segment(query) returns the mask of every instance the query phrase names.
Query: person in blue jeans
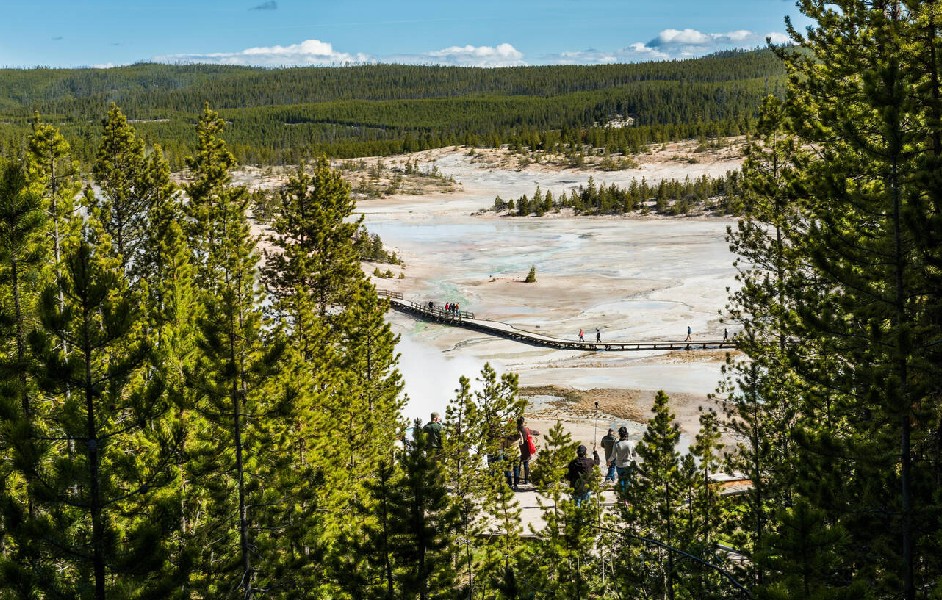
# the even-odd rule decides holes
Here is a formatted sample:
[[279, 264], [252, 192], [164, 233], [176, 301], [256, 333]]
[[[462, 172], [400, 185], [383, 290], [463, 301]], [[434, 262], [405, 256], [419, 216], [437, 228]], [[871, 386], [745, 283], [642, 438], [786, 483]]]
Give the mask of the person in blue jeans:
[[604, 459], [607, 469], [604, 482], [614, 482], [616, 479], [616, 471], [614, 459], [614, 447], [616, 443], [615, 430], [609, 427], [607, 434], [601, 438], [601, 445], [604, 451]]
[[576, 501], [576, 505], [580, 506], [589, 499], [591, 492], [591, 478], [597, 476], [598, 468], [600, 461], [597, 451], [593, 451], [593, 459], [587, 458], [587, 449], [584, 445], [580, 445], [577, 450], [577, 457], [568, 464], [566, 478], [573, 489], [573, 497]]
[[619, 483], [619, 487], [623, 490], [627, 488], [631, 474], [634, 465], [636, 454], [633, 444], [628, 439], [628, 432], [626, 427], [622, 426], [619, 430], [619, 440], [614, 447], [614, 461]]
[[517, 420], [517, 436], [516, 440], [520, 454], [520, 460], [514, 464], [513, 471], [513, 489], [516, 491], [520, 482], [521, 468], [522, 466], [523, 478], [522, 483], [529, 484], [531, 473], [529, 464], [532, 457], [529, 446], [528, 439], [540, 435], [540, 431], [532, 430], [525, 426], [525, 417], [521, 416]]

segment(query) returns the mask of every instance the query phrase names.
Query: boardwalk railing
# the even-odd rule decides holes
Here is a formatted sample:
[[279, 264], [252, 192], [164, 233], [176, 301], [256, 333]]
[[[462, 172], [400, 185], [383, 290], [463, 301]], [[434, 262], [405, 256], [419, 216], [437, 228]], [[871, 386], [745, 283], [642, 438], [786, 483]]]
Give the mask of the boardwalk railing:
[[736, 343], [732, 340], [720, 340], [629, 342], [622, 341], [600, 342], [564, 340], [518, 329], [505, 323], [475, 318], [474, 313], [466, 311], [446, 311], [438, 304], [426, 302], [422, 303], [403, 300], [401, 293], [379, 290], [380, 295], [387, 297], [391, 308], [418, 318], [477, 331], [487, 334], [537, 346], [565, 350], [602, 351], [643, 351], [736, 349]]

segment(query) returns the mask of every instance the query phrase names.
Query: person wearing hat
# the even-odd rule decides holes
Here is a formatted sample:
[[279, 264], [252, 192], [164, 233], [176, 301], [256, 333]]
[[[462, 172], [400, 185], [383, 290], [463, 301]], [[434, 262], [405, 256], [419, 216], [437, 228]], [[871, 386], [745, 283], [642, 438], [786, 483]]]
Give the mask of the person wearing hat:
[[601, 462], [597, 451], [593, 451], [593, 459], [587, 458], [587, 449], [585, 445], [580, 445], [577, 450], [577, 457], [568, 464], [566, 477], [573, 490], [573, 497], [575, 498], [577, 506], [588, 499], [591, 492], [591, 479], [597, 475], [598, 467]]
[[626, 427], [622, 426], [619, 430], [619, 440], [614, 447], [614, 460], [619, 482], [619, 487], [623, 490], [627, 487], [630, 476], [635, 464], [636, 453], [633, 445], [628, 439], [628, 432]]
[[604, 451], [604, 457], [606, 468], [607, 466], [604, 482], [614, 482], [616, 479], [616, 472], [614, 458], [614, 447], [616, 443], [615, 431], [613, 428], [609, 428], [605, 436], [601, 438], [601, 445]]

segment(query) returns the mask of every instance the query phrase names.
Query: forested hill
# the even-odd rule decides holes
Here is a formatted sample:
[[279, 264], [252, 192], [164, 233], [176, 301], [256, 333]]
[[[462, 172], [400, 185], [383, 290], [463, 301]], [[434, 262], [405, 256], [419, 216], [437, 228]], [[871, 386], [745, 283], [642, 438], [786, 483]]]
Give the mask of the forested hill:
[[[306, 146], [333, 156], [388, 154], [463, 143], [490, 146], [508, 142], [531, 146], [588, 144], [614, 151], [632, 151], [649, 142], [695, 136], [734, 135], [748, 130], [762, 95], [780, 91], [784, 70], [769, 50], [727, 52], [692, 60], [592, 66], [553, 66], [494, 68], [388, 65], [270, 69], [231, 66], [139, 64], [109, 69], [0, 69], [0, 118], [4, 123], [1, 142], [6, 146], [19, 143], [34, 112], [61, 128], [83, 160], [91, 157], [108, 104], [115, 101], [148, 139], [163, 145], [174, 163], [190, 149], [192, 126], [206, 101], [230, 121], [228, 140], [239, 159], [245, 162], [275, 163], [293, 159], [293, 151]], [[598, 128], [617, 115], [634, 118], [634, 127], [619, 129]]]

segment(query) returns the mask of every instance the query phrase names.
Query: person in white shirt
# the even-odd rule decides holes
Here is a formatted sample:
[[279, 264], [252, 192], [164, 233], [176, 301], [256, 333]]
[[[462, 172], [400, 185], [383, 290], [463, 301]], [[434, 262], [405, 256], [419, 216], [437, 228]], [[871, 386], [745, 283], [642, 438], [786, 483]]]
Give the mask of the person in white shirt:
[[618, 476], [619, 485], [623, 490], [627, 487], [632, 470], [635, 466], [636, 453], [633, 445], [628, 439], [628, 432], [626, 427], [622, 426], [619, 430], [619, 440], [615, 443], [614, 452], [615, 469]]

